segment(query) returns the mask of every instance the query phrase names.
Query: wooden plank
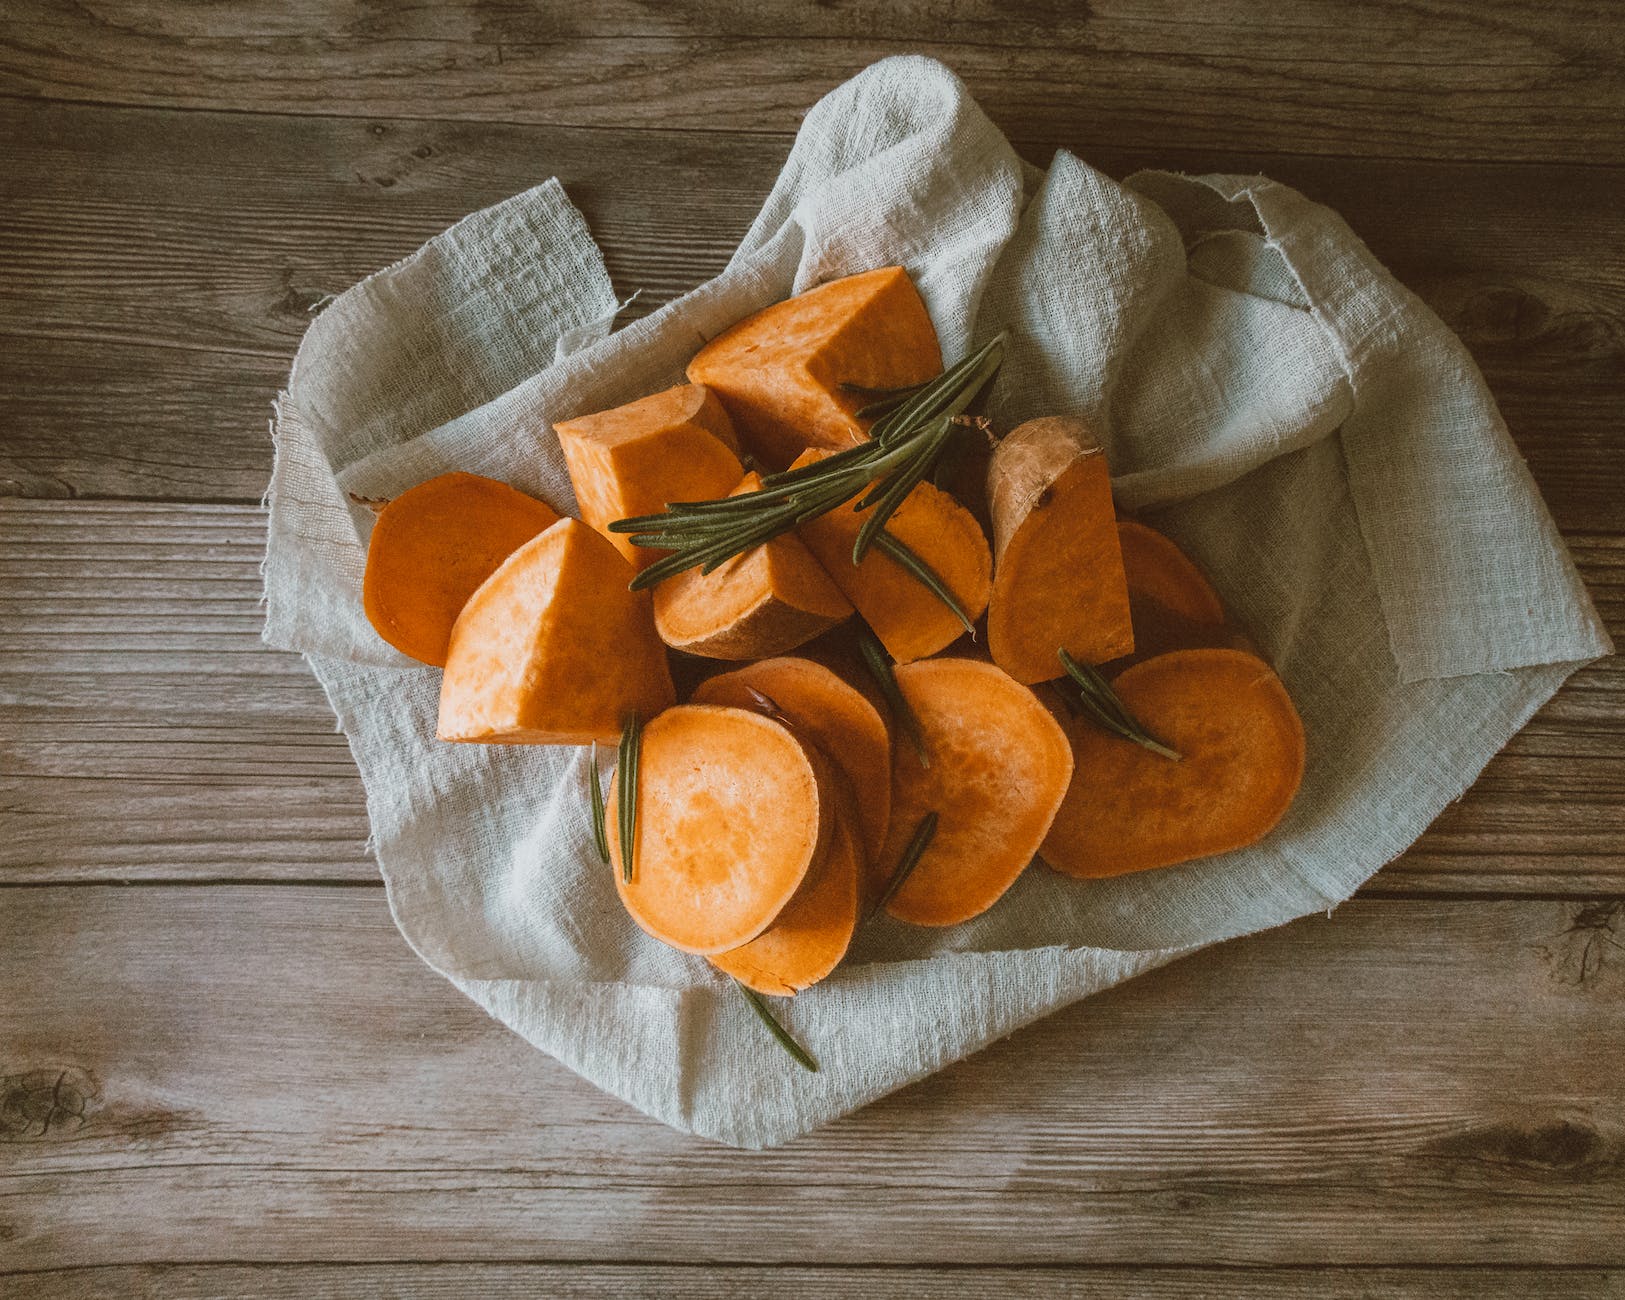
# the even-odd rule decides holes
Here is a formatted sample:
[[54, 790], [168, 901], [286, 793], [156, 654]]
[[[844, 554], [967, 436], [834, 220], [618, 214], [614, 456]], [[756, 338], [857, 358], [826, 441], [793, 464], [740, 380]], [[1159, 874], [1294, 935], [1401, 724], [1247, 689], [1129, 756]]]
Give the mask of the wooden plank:
[[[375, 881], [377, 872], [363, 848], [367, 832], [363, 795], [348, 750], [313, 679], [296, 656], [268, 651], [259, 641], [263, 514], [245, 505], [0, 500], [0, 803], [8, 817], [0, 848], [0, 879], [13, 882], [233, 879]], [[1379, 891], [1583, 894], [1625, 891], [1625, 666], [1616, 658], [1582, 671], [1490, 765], [1473, 789], [1406, 855], [1367, 887]], [[1625, 540], [1613, 536], [1575, 539], [1576, 558], [1616, 637], [1625, 632]]]
[[[774, 179], [789, 143], [782, 137], [582, 130], [461, 123], [274, 118], [0, 103], [0, 134], [14, 140], [12, 201], [0, 209], [0, 299], [7, 363], [0, 394], [0, 494], [253, 500], [269, 473], [268, 405], [316, 302], [400, 257], [467, 212], [558, 173], [599, 237], [619, 291], [644, 290], [629, 315], [647, 311], [720, 270]], [[1095, 151], [1092, 161], [1119, 176], [1145, 165], [1244, 172], [1264, 169], [1339, 209], [1389, 264], [1463, 335], [1480, 363], [1561, 525], [1581, 531], [1625, 531], [1625, 373], [1618, 339], [1625, 335], [1625, 283], [1613, 252], [1625, 242], [1625, 169], [1335, 161], [1159, 147]], [[1041, 162], [1049, 150], [1036, 142], [1025, 150]]]
[[950, 1070], [773, 1153], [740, 1153], [663, 1129], [534, 1052], [415, 961], [376, 890], [215, 886], [211, 888], [13, 888], [0, 909], [0, 1058], [7, 1062], [0, 1155], [0, 1217], [7, 1266], [412, 1258], [846, 1264], [1625, 1264], [1624, 1078], [1606, 1045], [1625, 1035], [1621, 903], [1371, 901], [1206, 952], [1061, 1013]]
[[1156, 148], [1172, 137], [1197, 145], [1336, 155], [1621, 162], [1625, 145], [1611, 125], [1624, 103], [1616, 16], [1607, 5], [1568, 0], [1539, 5], [1383, 1], [1351, 10], [1333, 0], [1290, 0], [1262, 12], [1240, 1], [1152, 10], [1120, 0], [1075, 7], [912, 3], [838, 8], [756, 0], [651, 7], [630, 0], [571, 7], [457, 1], [431, 6], [376, 6], [357, 0], [258, 1], [219, 9], [153, 1], [131, 22], [91, 7], [13, 0], [0, 47], [0, 94], [100, 103], [366, 116], [390, 115], [656, 128], [789, 130], [817, 98], [879, 57], [917, 51], [944, 59], [962, 75], [996, 120], [1014, 132]]
[[973, 1300], [999, 1297], [1017, 1300], [1296, 1300], [1311, 1295], [1324, 1300], [1598, 1300], [1621, 1295], [1625, 1282], [1618, 1271], [1602, 1269], [1368, 1269], [1322, 1268], [1222, 1270], [1191, 1268], [845, 1268], [691, 1265], [491, 1264], [462, 1263], [118, 1266], [30, 1274], [26, 1282], [31, 1300], [219, 1300], [339, 1300], [386, 1295], [393, 1300], [534, 1300], [613, 1300], [659, 1296], [664, 1300], [755, 1300], [770, 1295], [837, 1300], [902, 1300], [951, 1294]]

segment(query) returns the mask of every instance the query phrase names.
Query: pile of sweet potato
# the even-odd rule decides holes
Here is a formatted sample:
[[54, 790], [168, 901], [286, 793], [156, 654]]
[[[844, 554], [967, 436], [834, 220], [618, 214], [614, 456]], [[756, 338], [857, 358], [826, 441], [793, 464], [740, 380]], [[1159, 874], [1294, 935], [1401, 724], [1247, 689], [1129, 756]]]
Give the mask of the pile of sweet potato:
[[[463, 473], [434, 478], [386, 504], [374, 524], [365, 581], [366, 612], [380, 635], [408, 655], [443, 668], [438, 735], [446, 741], [577, 745], [616, 741], [634, 717], [639, 740], [614, 777], [603, 841], [626, 910], [653, 937], [700, 955], [756, 991], [787, 996], [830, 974], [871, 908], [920, 926], [954, 926], [991, 908], [1038, 854], [1055, 871], [1086, 878], [1161, 867], [1241, 847], [1265, 835], [1288, 809], [1304, 769], [1303, 729], [1279, 678], [1232, 626], [1212, 586], [1168, 537], [1115, 516], [1105, 455], [1085, 424], [1063, 415], [1021, 424], [949, 475], [915, 485], [885, 526], [951, 593], [952, 603], [882, 549], [852, 561], [863, 512], [842, 505], [704, 571], [693, 567], [640, 591], [631, 582], [664, 552], [641, 548], [610, 524], [683, 503], [754, 492], [766, 475], [864, 443], [871, 395], [928, 382], [944, 368], [927, 311], [906, 272], [894, 266], [833, 281], [741, 321], [694, 356], [684, 385], [555, 426], [582, 518], [566, 518], [510, 487]], [[1064, 661], [1101, 666], [1095, 693], [1156, 743], [1125, 740], [1085, 705]]]

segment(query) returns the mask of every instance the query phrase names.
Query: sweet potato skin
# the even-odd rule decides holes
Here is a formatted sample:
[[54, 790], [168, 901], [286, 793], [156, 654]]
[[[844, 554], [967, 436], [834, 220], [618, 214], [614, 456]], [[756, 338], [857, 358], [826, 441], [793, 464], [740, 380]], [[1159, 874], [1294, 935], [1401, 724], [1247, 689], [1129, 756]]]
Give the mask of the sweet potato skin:
[[745, 318], [709, 342], [691, 361], [687, 374], [692, 382], [709, 386], [721, 397], [750, 451], [766, 468], [780, 470], [808, 446], [835, 448], [853, 445], [864, 437], [865, 424], [855, 414], [870, 398], [843, 390], [842, 383], [884, 388], [920, 383], [941, 373], [941, 354], [929, 314], [905, 269], [893, 266], [832, 280]]
[[484, 743], [614, 743], [629, 710], [649, 719], [674, 702], [674, 692], [663, 646], [655, 634], [648, 593], [627, 590], [632, 571], [613, 546], [579, 520], [564, 518], [513, 553], [470, 598], [454, 626], [441, 690], [438, 732], [442, 740]]
[[370, 538], [363, 584], [364, 612], [383, 640], [414, 659], [441, 668], [445, 664], [453, 626], [467, 600], [510, 554], [560, 519], [549, 506], [502, 483], [481, 476], [458, 472], [437, 476], [402, 493], [379, 509]]
[[1098, 665], [1133, 651], [1134, 635], [1105, 457], [1098, 443], [1081, 420], [1049, 416], [1017, 426], [995, 448], [988, 467], [988, 497], [994, 529], [994, 573], [988, 612], [988, 645], [994, 660], [1017, 680], [1029, 684], [1054, 679], [1063, 673], [1057, 651], [1063, 647], [1078, 661]]
[[1175, 651], [1140, 663], [1115, 676], [1111, 685], [1123, 703], [1150, 733], [1182, 753], [1176, 763], [1109, 735], [1080, 718], [1066, 724], [1078, 774], [1042, 846], [1041, 857], [1055, 870], [1081, 878], [1099, 878], [1164, 867], [1245, 847], [1266, 835], [1287, 811], [1301, 783], [1306, 758], [1303, 726], [1285, 688], [1268, 663], [1242, 650], [1206, 648]]
[[1065, 796], [1073, 771], [1072, 753], [1062, 728], [1029, 690], [991, 663], [944, 657], [898, 667], [897, 684], [918, 717], [932, 761], [924, 768], [908, 746], [894, 746], [892, 818], [883, 860], [887, 872], [893, 870], [924, 814], [935, 810], [939, 818], [936, 834], [909, 877], [886, 907], [898, 919], [924, 926], [947, 926], [966, 921], [991, 907], [1029, 865]]

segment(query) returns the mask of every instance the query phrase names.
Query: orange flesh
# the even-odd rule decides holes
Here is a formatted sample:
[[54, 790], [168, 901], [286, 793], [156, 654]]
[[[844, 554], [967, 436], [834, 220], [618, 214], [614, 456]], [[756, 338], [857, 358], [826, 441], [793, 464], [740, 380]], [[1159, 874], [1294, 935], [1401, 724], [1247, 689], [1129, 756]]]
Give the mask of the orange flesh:
[[892, 817], [883, 862], [887, 874], [894, 870], [922, 818], [931, 810], [939, 814], [937, 832], [914, 870], [887, 907], [893, 916], [918, 925], [947, 926], [971, 919], [997, 902], [1033, 858], [1065, 796], [1074, 766], [1065, 733], [1030, 691], [992, 664], [951, 658], [925, 661], [897, 668], [897, 684], [919, 719], [931, 762], [923, 769], [909, 746], [895, 748]]
[[1225, 611], [1216, 593], [1200, 570], [1171, 539], [1143, 524], [1124, 520], [1117, 524], [1123, 566], [1131, 599], [1142, 597], [1155, 601], [1176, 615], [1198, 624], [1221, 625], [1225, 622]]
[[700, 385], [681, 385], [616, 408], [555, 425], [583, 520], [604, 535], [638, 571], [666, 552], [634, 546], [627, 534], [609, 532], [608, 524], [618, 519], [663, 512], [670, 502], [718, 498], [728, 492], [744, 473], [737, 454], [737, 440], [728, 414], [714, 394]]
[[829, 850], [822, 867], [764, 933], [742, 947], [709, 957], [712, 965], [758, 992], [772, 996], [789, 996], [822, 980], [835, 969], [849, 947], [859, 916], [862, 857], [856, 835], [845, 816], [835, 816]]
[[[800, 536], [896, 661], [902, 664], [937, 653], [964, 634], [963, 625], [938, 597], [891, 558], [872, 548], [858, 567], [851, 562], [853, 544], [866, 516], [845, 503], [799, 527]], [[885, 530], [911, 549], [937, 573], [973, 622], [986, 609], [991, 588], [992, 560], [986, 537], [972, 515], [948, 494], [928, 483], [916, 485], [887, 523]], [[797, 468], [831, 453], [811, 449], [795, 462]]]
[[1269, 665], [1252, 654], [1230, 649], [1190, 649], [1161, 655], [1124, 670], [1111, 684], [1124, 704], [1150, 734], [1183, 754], [1175, 763], [1075, 718], [1067, 726], [1079, 775], [1040, 850], [1045, 861], [1060, 872], [1087, 879], [1167, 866], [1244, 847], [1265, 836], [1286, 812], [1301, 782], [1305, 759], [1304, 730], [1285, 688]]
[[666, 710], [644, 727], [639, 765], [638, 823], [633, 882], [624, 882], [618, 822], [619, 771], [607, 797], [609, 843], [616, 886], [630, 915], [647, 933], [680, 950], [707, 955], [736, 950], [762, 933], [784, 910], [828, 848], [835, 810], [815, 755], [778, 722], [744, 710], [707, 705], [683, 705]]
[[567, 517], [516, 551], [470, 598], [454, 628], [441, 688], [438, 732], [441, 739], [487, 743], [614, 743], [629, 710], [649, 719], [673, 702], [674, 693], [663, 646], [655, 634], [648, 592], [629, 592], [632, 571], [616, 550], [583, 523]]
[[823, 665], [801, 658], [778, 658], [759, 661], [700, 683], [693, 700], [744, 708], [757, 708], [752, 689], [768, 697], [801, 732], [827, 754], [844, 774], [856, 801], [863, 853], [868, 864], [877, 862], [885, 841], [890, 814], [891, 753], [888, 725], [869, 699]]
[[721, 397], [747, 445], [765, 467], [780, 470], [808, 446], [839, 448], [861, 441], [865, 427], [855, 412], [875, 399], [843, 390], [842, 383], [871, 387], [892, 387], [920, 383], [942, 372], [941, 354], [928, 311], [904, 268], [888, 267], [832, 281], [745, 318], [708, 343], [691, 361], [687, 373], [691, 381], [709, 386]]
[[363, 585], [364, 610], [379, 636], [402, 653], [433, 666], [445, 665], [452, 628], [468, 599], [508, 556], [560, 518], [550, 507], [500, 482], [467, 473], [448, 473], [415, 486], [386, 504], [377, 516], [370, 539]]

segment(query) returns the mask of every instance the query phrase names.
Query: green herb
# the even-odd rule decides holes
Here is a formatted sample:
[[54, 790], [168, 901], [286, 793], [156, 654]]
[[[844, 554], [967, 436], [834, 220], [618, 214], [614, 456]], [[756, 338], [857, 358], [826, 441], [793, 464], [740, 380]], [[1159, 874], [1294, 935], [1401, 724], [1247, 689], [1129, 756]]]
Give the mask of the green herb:
[[926, 561], [893, 534], [883, 530], [876, 539], [876, 549], [888, 556], [934, 594], [958, 619], [974, 640], [975, 634], [974, 625], [963, 607], [944, 581]]
[[777, 1041], [797, 1063], [810, 1072], [815, 1073], [819, 1071], [818, 1063], [811, 1055], [779, 1022], [760, 996], [752, 989], [735, 979], [734, 986]]
[[913, 486], [928, 476], [954, 430], [954, 419], [963, 412], [996, 371], [1002, 358], [1002, 334], [919, 389], [905, 394], [873, 424], [868, 441], [797, 469], [767, 475], [757, 491], [714, 500], [670, 503], [665, 512], [613, 521], [610, 530], [631, 535], [634, 544], [672, 552], [641, 571], [632, 582], [633, 589], [645, 588], [695, 566], [707, 574], [727, 560], [834, 509], [869, 489], [855, 509], [869, 512], [854, 544], [853, 562], [860, 562], [893, 512]]
[[871, 908], [869, 915], [873, 916], [885, 908], [913, 872], [935, 835], [938, 824], [938, 813], [934, 810], [926, 813], [917, 826], [897, 866], [891, 874], [883, 891]]
[[858, 647], [865, 666], [875, 680], [888, 704], [894, 718], [908, 735], [922, 767], [929, 767], [930, 762], [928, 749], [918, 719], [897, 684], [893, 668], [893, 661], [882, 644], [871, 630], [864, 627], [858, 637]]
[[924, 387], [925, 383], [895, 387], [873, 387], [843, 382], [837, 386], [845, 392], [858, 396], [876, 399], [854, 412], [855, 418], [869, 420], [882, 416], [899, 406]]
[[641, 747], [641, 723], [637, 712], [629, 713], [623, 728], [618, 755], [618, 832], [623, 863], [623, 881], [630, 884], [633, 880], [638, 808], [638, 769]]
[[1083, 713], [1098, 726], [1122, 739], [1132, 742], [1173, 761], [1181, 761], [1180, 753], [1152, 737], [1126, 708], [1113, 690], [1094, 668], [1077, 663], [1064, 649], [1059, 649], [1058, 655], [1068, 675], [1077, 687], [1078, 702]]
[[607, 837], [605, 802], [598, 770], [597, 745], [595, 740], [592, 744], [588, 772], [589, 796], [595, 845], [602, 862], [607, 866], [611, 860]]

